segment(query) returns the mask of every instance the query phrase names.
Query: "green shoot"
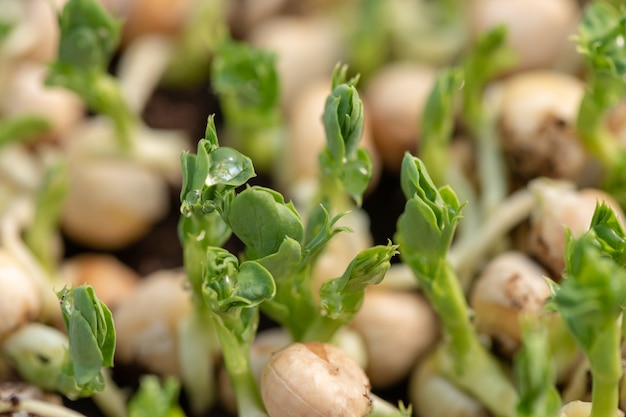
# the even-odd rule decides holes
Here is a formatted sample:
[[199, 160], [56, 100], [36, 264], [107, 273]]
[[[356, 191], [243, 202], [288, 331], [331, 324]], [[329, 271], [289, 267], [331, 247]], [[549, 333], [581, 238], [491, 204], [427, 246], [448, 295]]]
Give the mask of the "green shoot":
[[276, 56], [269, 52], [254, 48], [249, 44], [226, 38], [218, 47], [212, 62], [211, 71], [212, 85], [218, 95], [227, 130], [233, 146], [254, 159], [256, 166], [267, 172], [272, 166], [281, 142], [281, 115], [279, 105], [280, 96], [278, 74], [275, 66]]
[[370, 182], [373, 168], [371, 157], [365, 149], [359, 147], [364, 125], [364, 107], [356, 88], [359, 76], [347, 80], [347, 66], [337, 65], [333, 74], [331, 92], [326, 101], [323, 116], [323, 121], [327, 142], [325, 149], [319, 154], [320, 176], [320, 201], [335, 212], [343, 211], [352, 204], [345, 203], [344, 193], [351, 197], [358, 207], [362, 202], [362, 196]]
[[181, 204], [181, 214], [178, 226], [178, 235], [183, 248], [183, 259], [191, 289], [194, 308], [191, 318], [180, 326], [182, 350], [187, 353], [182, 356], [183, 382], [190, 397], [191, 407], [198, 413], [206, 411], [212, 400], [206, 393], [211, 391], [212, 379], [211, 374], [212, 364], [206, 352], [215, 350], [215, 316], [204, 301], [204, 292], [207, 252], [211, 248], [221, 247], [228, 240], [232, 233], [223, 216], [235, 195], [235, 189], [256, 175], [250, 159], [232, 148], [219, 146], [214, 120], [214, 116], [209, 116], [204, 139], [199, 141], [196, 155], [184, 151], [181, 157], [181, 165], [183, 180], [180, 196]]
[[144, 375], [140, 380], [139, 388], [137, 392], [130, 400], [128, 404], [128, 417], [186, 417], [179, 403], [179, 395], [180, 387], [178, 381], [172, 377], [168, 378], [161, 382], [157, 376], [153, 375]]
[[[189, 343], [207, 331], [215, 331], [224, 355], [225, 364], [232, 381], [241, 415], [264, 416], [265, 412], [250, 366], [249, 349], [256, 333], [259, 317], [258, 305], [275, 294], [275, 287], [272, 277], [263, 266], [253, 261], [239, 263], [237, 258], [221, 247], [231, 235], [231, 221], [229, 217], [236, 194], [235, 190], [256, 175], [251, 160], [232, 148], [219, 146], [213, 117], [209, 117], [205, 137], [199, 141], [197, 155], [184, 152], [181, 156], [183, 183], [181, 193], [181, 214], [178, 230], [183, 249], [184, 263], [191, 286], [194, 309], [194, 326], [188, 326]], [[190, 369], [204, 363], [201, 356], [192, 359]], [[195, 388], [200, 381], [208, 389], [209, 381], [194, 380], [187, 381]], [[202, 399], [198, 397], [196, 407], [199, 412], [209, 404], [202, 404]], [[208, 344], [212, 338], [202, 337], [200, 341]], [[206, 354], [196, 349], [197, 356]]]
[[626, 93], [626, 85], [623, 80], [626, 75], [626, 49], [624, 43], [626, 36], [626, 10], [604, 1], [597, 1], [587, 5], [575, 39], [578, 50], [583, 56], [590, 71], [586, 81], [588, 85], [580, 105], [576, 123], [577, 129], [584, 144], [603, 165], [605, 172], [604, 187], [623, 204], [626, 200], [622, 190], [626, 180], [623, 173], [626, 162], [626, 151], [620, 149], [616, 139], [606, 126], [606, 115]]
[[113, 367], [116, 338], [112, 315], [107, 306], [98, 299], [92, 286], [84, 285], [70, 289], [65, 288], [57, 294], [61, 303], [61, 310], [69, 341], [68, 356], [59, 381], [59, 390], [69, 396], [88, 396], [104, 389], [104, 379], [101, 371], [103, 367]]
[[401, 259], [410, 267], [418, 281], [420, 287], [438, 314], [443, 325], [444, 338], [436, 353], [436, 361], [440, 372], [482, 402], [494, 415], [502, 417], [514, 416], [518, 398], [513, 385], [497, 362], [480, 342], [476, 330], [471, 321], [469, 308], [456, 273], [447, 259], [447, 254], [460, 218], [463, 205], [449, 186], [437, 188], [432, 181], [422, 161], [407, 153], [403, 160], [401, 172], [401, 186], [407, 201], [404, 211], [398, 219], [395, 240], [399, 243]]
[[138, 116], [133, 113], [126, 102], [117, 80], [108, 73], [108, 67], [119, 42], [121, 23], [108, 13], [97, 0], [68, 0], [58, 18], [61, 34], [57, 60], [51, 64], [47, 80], [47, 85], [64, 87], [75, 92], [96, 112], [107, 115], [114, 123], [121, 150], [128, 151], [132, 148], [131, 130], [138, 122]]
[[104, 370], [113, 366], [115, 343], [115, 332], [111, 312], [97, 297], [92, 287], [87, 285], [72, 288], [65, 288], [58, 293], [61, 303], [61, 312], [66, 328], [66, 334], [55, 328], [37, 322], [33, 322], [23, 326], [5, 340], [2, 345], [0, 351], [9, 361], [25, 381], [46, 390], [58, 392], [70, 398], [75, 398], [92, 396], [103, 391], [105, 382]]
[[553, 284], [552, 304], [562, 317], [569, 330], [589, 361], [593, 383], [592, 390], [592, 407], [590, 417], [618, 416], [619, 384], [622, 375], [621, 354], [621, 317], [626, 297], [625, 288], [623, 284], [626, 280], [626, 272], [618, 260], [623, 260], [623, 249], [615, 246], [615, 242], [623, 241], [626, 235], [613, 212], [605, 203], [597, 205], [589, 231], [576, 240], [568, 233], [566, 252], [566, 275], [559, 285]]

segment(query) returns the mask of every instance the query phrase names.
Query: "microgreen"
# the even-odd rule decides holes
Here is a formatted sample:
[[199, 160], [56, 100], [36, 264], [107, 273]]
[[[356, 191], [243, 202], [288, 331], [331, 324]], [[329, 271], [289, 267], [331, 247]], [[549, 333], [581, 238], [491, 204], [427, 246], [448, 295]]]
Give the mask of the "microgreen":
[[398, 219], [395, 240], [399, 245], [401, 258], [411, 269], [424, 293], [430, 301], [441, 320], [445, 339], [437, 349], [436, 361], [440, 371], [456, 384], [479, 399], [496, 416], [514, 416], [518, 399], [515, 389], [497, 361], [480, 342], [476, 330], [471, 321], [470, 311], [461, 286], [455, 271], [446, 257], [464, 206], [449, 186], [436, 187], [421, 160], [407, 153], [403, 160], [401, 170], [401, 188], [407, 200], [404, 211]]
[[326, 101], [323, 114], [323, 122], [327, 141], [326, 146], [319, 156], [320, 177], [321, 200], [330, 207], [336, 207], [341, 211], [344, 204], [339, 203], [343, 200], [343, 194], [346, 193], [360, 206], [362, 202], [362, 196], [369, 184], [372, 175], [373, 167], [371, 157], [367, 151], [359, 146], [363, 131], [364, 121], [364, 107], [356, 88], [359, 76], [347, 80], [347, 66], [338, 64], [334, 70], [331, 88], [331, 92]]
[[613, 244], [625, 237], [624, 231], [609, 207], [605, 203], [597, 204], [590, 228], [585, 234], [575, 239], [568, 230], [565, 258], [566, 262], [565, 278], [558, 284], [552, 283], [553, 293], [551, 304], [560, 314], [569, 330], [589, 361], [592, 379], [592, 408], [590, 417], [617, 416], [619, 397], [619, 382], [622, 376], [621, 355], [621, 318], [626, 298], [626, 269], [615, 261], [622, 260], [621, 249], [617, 251]]
[[[309, 340], [326, 341], [359, 310], [366, 286], [378, 284], [390, 266], [390, 258], [397, 253], [397, 245], [372, 247], [358, 254], [341, 277], [329, 281], [322, 286], [321, 297], [314, 297], [311, 272], [319, 255], [333, 236], [348, 229], [335, 225], [345, 212], [332, 217], [322, 203], [311, 210], [306, 223], [293, 204], [272, 188], [246, 184], [255, 175], [251, 160], [235, 149], [219, 145], [213, 118], [209, 117], [205, 138], [199, 141], [197, 154], [183, 153], [181, 157], [183, 175], [179, 236], [183, 245], [184, 261], [191, 285], [197, 316], [210, 317], [219, 340], [227, 369], [234, 387], [241, 415], [264, 415], [263, 407], [250, 366], [249, 350], [255, 337], [261, 311], [288, 330], [295, 341]], [[355, 92], [348, 88], [333, 104], [337, 118], [332, 120], [339, 128], [334, 156], [345, 160], [358, 155], [362, 113], [360, 100], [353, 101]], [[241, 259], [221, 247], [232, 235], [244, 245]], [[346, 85], [344, 74], [337, 74], [337, 88]], [[340, 161], [334, 161], [339, 170], [344, 168]]]
[[[205, 393], [211, 391], [213, 382], [210, 376], [212, 365], [206, 353], [215, 349], [214, 340], [218, 335], [222, 344], [227, 344], [235, 356], [234, 360], [247, 363], [245, 347], [239, 348], [237, 338], [246, 336], [245, 344], [255, 329], [256, 304], [246, 311], [249, 326], [238, 330], [246, 334], [231, 333], [220, 325], [216, 327], [216, 322], [221, 322], [220, 314], [224, 313], [219, 306], [230, 296], [227, 288], [217, 291], [231, 279], [227, 275], [224, 282], [205, 282], [209, 260], [230, 237], [232, 233], [226, 215], [235, 196], [235, 190], [256, 175], [250, 159], [232, 148], [219, 146], [213, 114], [208, 119], [204, 138], [199, 141], [196, 155], [186, 151], [181, 154], [182, 185], [180, 194], [181, 210], [178, 226], [178, 236], [183, 248], [183, 261], [191, 289], [194, 308], [192, 316], [181, 326], [182, 349], [188, 354], [182, 357], [183, 382], [191, 397], [192, 407], [196, 412], [206, 411], [212, 400]], [[246, 389], [250, 386], [249, 368], [244, 377], [245, 382], [239, 384]], [[256, 407], [262, 409], [257, 401]], [[241, 394], [244, 398], [250, 394]]]
[[68, 395], [80, 396], [89, 395], [104, 388], [104, 384], [101, 369], [113, 366], [116, 338], [112, 315], [107, 306], [98, 299], [93, 288], [87, 284], [73, 288], [65, 288], [57, 294], [60, 300], [62, 316], [66, 327], [69, 342], [68, 351], [68, 359], [64, 367], [60, 382], [61, 391]]
[[269, 171], [280, 148], [281, 140], [280, 126], [282, 121], [279, 107], [280, 93], [275, 54], [254, 47], [248, 43], [239, 42], [226, 37], [217, 48], [211, 66], [211, 84], [219, 96], [226, 129], [233, 147], [252, 157], [260, 170]]
[[578, 32], [574, 39], [578, 50], [585, 60], [590, 71], [586, 79], [588, 86], [579, 107], [576, 123], [576, 127], [585, 146], [602, 162], [605, 172], [604, 187], [623, 204], [626, 200], [622, 190], [626, 181], [623, 168], [626, 163], [626, 151], [620, 148], [616, 139], [606, 126], [606, 115], [626, 94], [626, 49], [624, 45], [626, 37], [626, 11], [623, 7], [619, 8], [606, 1], [597, 1], [587, 5], [578, 28]]
[[27, 324], [4, 342], [1, 349], [25, 381], [46, 390], [58, 392], [70, 398], [88, 397], [103, 391], [105, 387], [103, 370], [113, 366], [116, 338], [112, 315], [107, 306], [98, 299], [93, 288], [87, 284], [76, 287], [65, 288], [57, 293], [60, 300], [61, 311], [66, 330], [65, 334], [58, 329], [36, 322]]
[[132, 147], [131, 129], [138, 121], [138, 117], [131, 111], [125, 100], [118, 82], [108, 71], [108, 66], [119, 44], [121, 23], [108, 12], [104, 8], [97, 0], [68, 0], [58, 18], [61, 33], [57, 59], [51, 64], [46, 83], [47, 85], [64, 87], [75, 92], [95, 111], [106, 115], [111, 118], [115, 125], [120, 146], [124, 150], [128, 150]]

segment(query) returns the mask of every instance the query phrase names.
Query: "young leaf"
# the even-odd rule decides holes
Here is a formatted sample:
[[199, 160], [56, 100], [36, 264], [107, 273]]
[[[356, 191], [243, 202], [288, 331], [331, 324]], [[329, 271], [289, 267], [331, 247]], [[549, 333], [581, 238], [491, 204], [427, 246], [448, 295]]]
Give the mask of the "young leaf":
[[61, 32], [57, 59], [51, 65], [46, 81], [47, 85], [64, 87], [75, 92], [95, 111], [109, 116], [115, 124], [121, 148], [126, 151], [132, 146], [131, 129], [138, 121], [138, 117], [130, 109], [115, 78], [108, 73], [108, 66], [119, 44], [121, 23], [96, 0], [68, 0], [59, 16], [59, 24]]
[[376, 246], [363, 250], [354, 258], [341, 277], [325, 281], [320, 290], [321, 299], [320, 303], [326, 317], [339, 321], [343, 324], [348, 322], [351, 317], [358, 311], [362, 303], [365, 290], [368, 286], [379, 284], [383, 279], [390, 266], [390, 259], [396, 255], [398, 246], [390, 243], [385, 246]]
[[398, 222], [396, 239], [405, 250], [403, 255], [410, 264], [419, 271], [421, 275], [428, 277], [424, 285], [431, 286], [427, 283], [432, 277], [434, 270], [439, 267], [439, 260], [445, 256], [453, 238], [457, 224], [460, 219], [463, 206], [458, 200], [452, 189], [446, 186], [438, 189], [430, 178], [423, 161], [407, 153], [402, 161], [401, 182], [401, 187], [407, 200], [406, 207]]
[[260, 187], [250, 187], [237, 195], [233, 200], [228, 215], [228, 221], [234, 233], [246, 246], [246, 252], [251, 259], [263, 258], [277, 251], [285, 238], [289, 237], [299, 242], [303, 240], [304, 230], [301, 218], [292, 203], [286, 203], [281, 194], [268, 188]]
[[563, 319], [569, 330], [589, 361], [593, 380], [591, 417], [616, 415], [619, 401], [619, 383], [622, 375], [621, 356], [621, 327], [620, 322], [626, 298], [626, 270], [610, 256], [616, 253], [608, 242], [599, 240], [596, 230], [600, 230], [603, 236], [610, 236], [609, 230], [614, 227], [614, 236], [623, 236], [623, 230], [603, 205], [598, 205], [594, 214], [594, 223], [589, 231], [576, 239], [568, 232], [566, 248], [566, 274], [560, 285], [556, 287], [551, 301]]
[[116, 338], [112, 315], [107, 306], [98, 299], [92, 286], [85, 285], [73, 288], [65, 288], [57, 293], [61, 303], [61, 311], [67, 331], [69, 342], [68, 357], [64, 369], [64, 392], [76, 395], [90, 395], [104, 388], [101, 371], [102, 367], [113, 367]]
[[368, 186], [373, 170], [373, 164], [369, 153], [359, 147], [364, 125], [364, 108], [355, 86], [358, 81], [358, 76], [346, 82], [346, 67], [338, 65], [333, 74], [333, 87], [331, 93], [327, 98], [323, 114], [323, 121], [327, 142], [326, 148], [319, 154], [319, 162], [322, 175], [321, 184], [321, 193], [326, 195], [322, 200], [334, 200], [337, 187], [356, 201], [357, 205], [361, 205], [362, 195]]
[[279, 82], [275, 54], [254, 47], [246, 43], [225, 39], [218, 48], [212, 62], [211, 73], [212, 84], [219, 97], [226, 127], [235, 147], [253, 158], [258, 166], [265, 170], [270, 169], [280, 144], [278, 130], [281, 120]]
[[405, 209], [398, 219], [395, 239], [399, 245], [401, 258], [409, 266], [442, 322], [444, 336], [443, 341], [436, 351], [438, 371], [483, 402], [494, 415], [512, 417], [518, 400], [516, 391], [493, 356], [483, 346], [471, 321], [471, 314], [462, 288], [456, 272], [447, 258], [447, 253], [463, 208], [452, 189], [447, 186], [437, 188], [433, 183], [422, 161], [406, 153], [401, 168], [401, 187], [407, 199]]

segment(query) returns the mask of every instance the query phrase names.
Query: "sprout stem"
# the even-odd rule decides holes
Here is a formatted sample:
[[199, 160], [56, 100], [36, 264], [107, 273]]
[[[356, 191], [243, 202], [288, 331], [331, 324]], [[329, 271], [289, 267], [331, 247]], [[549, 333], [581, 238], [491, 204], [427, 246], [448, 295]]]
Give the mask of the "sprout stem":
[[593, 385], [592, 390], [592, 408], [590, 417], [603, 417], [618, 416], [617, 412], [619, 401], [619, 384], [622, 374], [622, 370], [620, 350], [621, 336], [621, 328], [618, 320], [614, 325], [605, 332], [599, 332], [596, 336], [596, 341], [594, 345], [594, 350], [597, 354], [589, 355]]
[[256, 381], [252, 372], [249, 354], [249, 348], [240, 342], [237, 338], [234, 333], [229, 330], [221, 319], [217, 314], [212, 314], [222, 349], [224, 361], [236, 396], [238, 413], [240, 416], [253, 417], [267, 417]]

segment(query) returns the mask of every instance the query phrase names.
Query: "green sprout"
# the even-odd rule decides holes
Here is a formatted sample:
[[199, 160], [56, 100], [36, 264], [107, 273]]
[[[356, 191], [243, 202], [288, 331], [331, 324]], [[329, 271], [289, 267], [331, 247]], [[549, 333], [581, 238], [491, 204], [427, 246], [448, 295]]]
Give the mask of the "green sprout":
[[369, 184], [372, 175], [373, 167], [371, 157], [367, 151], [359, 146], [363, 131], [364, 123], [364, 107], [356, 88], [359, 79], [358, 75], [347, 81], [347, 66], [338, 64], [333, 73], [330, 95], [327, 97], [323, 114], [323, 123], [327, 139], [326, 146], [319, 156], [319, 163], [321, 175], [320, 181], [320, 201], [329, 207], [336, 207], [341, 211], [345, 206], [343, 194], [347, 193], [359, 207], [362, 202], [362, 196]]
[[114, 123], [121, 150], [129, 151], [132, 147], [131, 130], [138, 122], [138, 116], [131, 111], [115, 78], [108, 73], [108, 67], [119, 43], [122, 22], [116, 19], [96, 0], [68, 0], [58, 18], [61, 34], [57, 59], [51, 64], [46, 84], [52, 86], [60, 86], [76, 92], [95, 112], [107, 115]]
[[496, 417], [512, 417], [516, 415], [515, 408], [518, 402], [518, 395], [513, 385], [498, 362], [480, 341], [476, 330], [471, 320], [471, 314], [456, 272], [447, 258], [447, 253], [453, 238], [464, 204], [460, 203], [452, 188], [448, 186], [436, 187], [421, 160], [407, 153], [404, 158], [401, 169], [401, 187], [407, 200], [404, 211], [398, 219], [395, 240], [399, 245], [401, 258], [410, 268], [417, 279], [420, 287], [437, 313], [442, 323], [444, 337], [436, 352], [436, 362], [439, 371], [453, 382], [483, 403]]
[[606, 126], [606, 115], [626, 94], [626, 85], [624, 81], [626, 74], [626, 50], [624, 43], [626, 36], [626, 9], [617, 7], [606, 1], [595, 1], [586, 6], [575, 40], [579, 52], [584, 58], [589, 70], [586, 89], [577, 114], [576, 126], [583, 143], [602, 164], [605, 171], [603, 187], [616, 197], [622, 206], [626, 201], [623, 189], [626, 182], [624, 175], [624, 167], [626, 163], [626, 151], [620, 147], [616, 139]]
[[561, 315], [567, 327], [588, 360], [590, 365], [592, 381], [592, 405], [590, 417], [618, 416], [619, 394], [619, 385], [622, 374], [621, 346], [622, 338], [621, 318], [626, 298], [626, 271], [624, 267], [624, 242], [626, 235], [615, 214], [609, 206], [602, 202], [596, 206], [589, 230], [577, 239], [568, 232], [566, 250], [566, 274], [560, 284], [553, 283], [552, 305]]
[[265, 172], [269, 172], [275, 161], [275, 156], [280, 148], [282, 138], [279, 82], [275, 54], [254, 47], [247, 43], [225, 38], [217, 48], [211, 66], [211, 79], [213, 87], [218, 94], [226, 128], [232, 146], [253, 158], [257, 167]]
[[58, 292], [66, 333], [40, 323], [30, 323], [22, 328], [3, 343], [2, 350], [25, 381], [47, 390], [58, 392], [70, 398], [90, 397], [105, 390], [105, 369], [113, 366], [116, 337], [111, 311], [96, 296], [93, 287], [85, 285], [72, 288], [65, 288]]

